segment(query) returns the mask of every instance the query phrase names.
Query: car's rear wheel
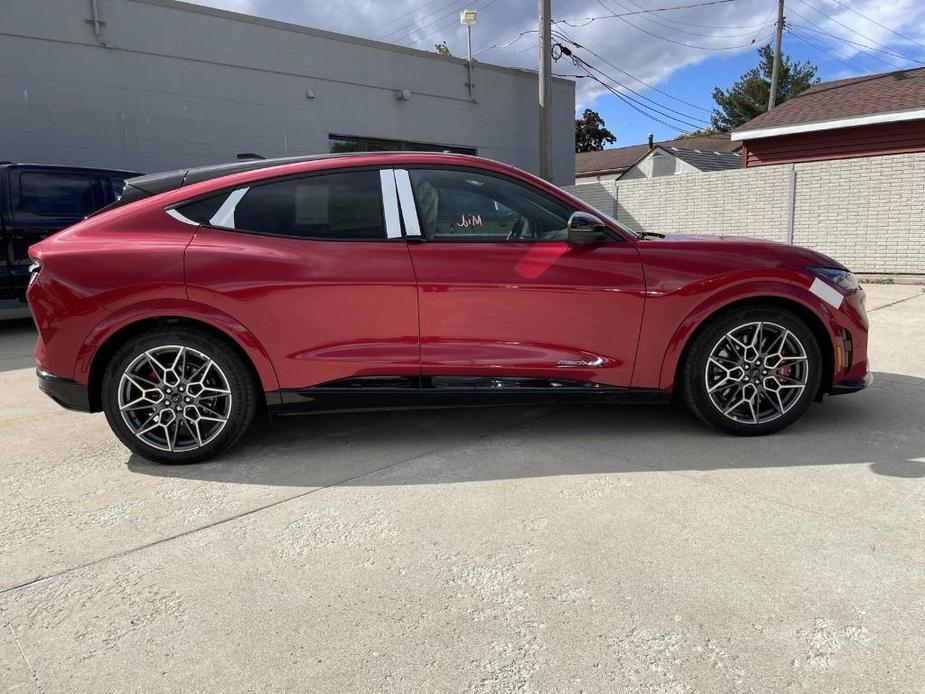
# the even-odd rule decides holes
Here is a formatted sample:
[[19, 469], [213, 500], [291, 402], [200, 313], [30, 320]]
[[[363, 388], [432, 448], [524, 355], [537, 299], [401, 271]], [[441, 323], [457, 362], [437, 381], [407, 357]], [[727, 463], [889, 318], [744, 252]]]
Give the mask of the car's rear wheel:
[[782, 430], [801, 417], [816, 397], [821, 383], [822, 358], [817, 340], [805, 321], [791, 311], [773, 306], [754, 306], [731, 310], [710, 321], [695, 338], [683, 366], [681, 385], [683, 397], [689, 408], [703, 421], [727, 432], [739, 435], [762, 435]]
[[121, 441], [131, 450], [144, 458], [163, 463], [189, 463], [202, 461], [217, 455], [235, 443], [245, 432], [253, 420], [257, 404], [257, 390], [255, 380], [245, 362], [236, 351], [203, 331], [179, 326], [152, 330], [135, 336], [118, 349], [105, 373], [102, 385], [102, 404], [109, 424]]

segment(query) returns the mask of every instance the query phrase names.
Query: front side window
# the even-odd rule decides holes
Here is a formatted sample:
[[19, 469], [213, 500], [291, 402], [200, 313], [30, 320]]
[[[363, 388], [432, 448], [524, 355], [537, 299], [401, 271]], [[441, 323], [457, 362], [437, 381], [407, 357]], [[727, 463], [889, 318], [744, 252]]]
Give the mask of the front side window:
[[525, 186], [504, 178], [463, 170], [418, 169], [409, 171], [422, 235], [429, 240], [442, 241], [554, 241], [567, 239], [567, 221], [573, 209]]
[[96, 177], [79, 174], [28, 171], [20, 174], [18, 186], [14, 186], [12, 204], [14, 214], [19, 214], [54, 217], [81, 217], [91, 214], [98, 206], [95, 193]]
[[179, 208], [181, 213], [195, 221], [239, 230], [271, 235], [327, 240], [377, 240], [386, 238], [379, 173], [375, 171], [355, 171], [288, 179], [260, 184], [237, 190], [228, 195], [198, 201], [193, 209]]

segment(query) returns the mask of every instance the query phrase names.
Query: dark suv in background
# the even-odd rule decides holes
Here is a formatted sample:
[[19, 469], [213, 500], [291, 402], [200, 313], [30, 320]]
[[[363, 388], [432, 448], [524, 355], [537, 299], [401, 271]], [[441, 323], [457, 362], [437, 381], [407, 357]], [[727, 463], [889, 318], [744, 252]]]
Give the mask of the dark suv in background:
[[119, 199], [124, 188], [125, 180], [139, 174], [117, 170], [51, 165], [0, 162], [0, 276], [0, 319], [28, 315], [25, 296], [29, 275], [28, 247]]

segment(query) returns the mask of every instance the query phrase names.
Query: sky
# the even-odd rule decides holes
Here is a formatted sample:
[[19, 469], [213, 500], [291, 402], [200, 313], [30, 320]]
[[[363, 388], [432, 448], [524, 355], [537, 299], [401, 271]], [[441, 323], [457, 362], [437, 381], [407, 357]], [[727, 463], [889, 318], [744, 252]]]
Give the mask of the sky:
[[[565, 55], [552, 64], [554, 74], [586, 76], [586, 69], [621, 95], [617, 96], [589, 76], [576, 78], [576, 113], [591, 108], [598, 111], [618, 141], [609, 147], [638, 144], [652, 132], [658, 142], [709, 124], [713, 87], [726, 88], [757, 62], [756, 47], [772, 40], [777, 4], [774, 0], [552, 0], [553, 40], [569, 48], [591, 68], [576, 67]], [[473, 51], [475, 60], [536, 70], [538, 60], [536, 0], [267, 0], [195, 0], [200, 4], [428, 50], [444, 40], [454, 56], [466, 56], [466, 34], [458, 19], [460, 9], [476, 9], [479, 18], [473, 29]], [[783, 51], [796, 60], [814, 63], [822, 80], [925, 66], [925, 1], [913, 0], [786, 0]], [[683, 9], [669, 9], [685, 5], [700, 5]]]

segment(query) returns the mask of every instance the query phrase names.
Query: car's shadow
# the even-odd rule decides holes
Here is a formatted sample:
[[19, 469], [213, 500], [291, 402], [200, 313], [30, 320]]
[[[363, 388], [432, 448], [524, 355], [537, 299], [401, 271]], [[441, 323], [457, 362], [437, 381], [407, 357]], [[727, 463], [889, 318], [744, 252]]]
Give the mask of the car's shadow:
[[872, 388], [856, 395], [828, 398], [788, 430], [769, 437], [743, 438], [728, 436], [704, 427], [679, 406], [657, 407], [602, 406], [495, 408], [316, 415], [259, 422], [238, 446], [220, 459], [208, 463], [180, 466], [158, 465], [132, 455], [127, 467], [138, 474], [250, 484], [320, 487], [332, 484], [379, 485], [446, 483], [559, 475], [575, 475], [660, 470], [709, 470], [857, 464], [883, 476], [925, 478], [925, 379], [879, 373]]

